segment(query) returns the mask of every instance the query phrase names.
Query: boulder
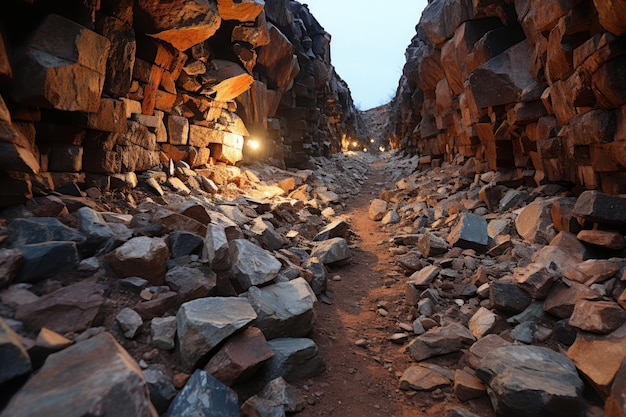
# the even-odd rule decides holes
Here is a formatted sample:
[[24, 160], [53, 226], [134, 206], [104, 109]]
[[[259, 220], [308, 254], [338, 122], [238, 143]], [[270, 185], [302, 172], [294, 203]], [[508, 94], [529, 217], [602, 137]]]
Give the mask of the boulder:
[[476, 339], [468, 329], [458, 323], [454, 323], [447, 326], [434, 328], [414, 339], [408, 346], [410, 353], [414, 360], [419, 361], [435, 356], [456, 352], [472, 344]]
[[238, 398], [237, 394], [231, 389], [219, 381], [203, 370], [197, 369], [176, 397], [165, 414], [165, 417], [188, 417], [203, 416], [236, 417], [240, 417]]
[[237, 239], [230, 242], [231, 260], [231, 272], [233, 277], [244, 291], [253, 286], [262, 285], [268, 283], [276, 277], [283, 264], [267, 251], [247, 240], [243, 239]]
[[250, 327], [228, 339], [218, 352], [213, 356], [205, 367], [204, 370], [226, 385], [231, 386], [245, 380], [253, 375], [258, 369], [260, 364], [272, 358], [274, 354], [262, 332], [257, 327]]
[[105, 332], [49, 356], [42, 368], [23, 387], [11, 400], [1, 414], [4, 417], [23, 417], [37, 415], [79, 417], [100, 416], [157, 417], [158, 414], [151, 403], [146, 383], [141, 370], [135, 361], [115, 340], [111, 334]]
[[192, 368], [205, 354], [209, 353], [212, 349], [238, 330], [243, 328], [256, 319], [257, 315], [248, 301], [244, 298], [232, 297], [210, 297], [193, 300], [183, 304], [176, 314], [178, 344], [183, 364], [188, 368]]
[[291, 337], [303, 337], [308, 335], [312, 330], [314, 319], [314, 305], [317, 299], [311, 288], [304, 278], [297, 278], [291, 281], [278, 283], [259, 288], [254, 286], [249, 288], [246, 295], [248, 300], [256, 312], [257, 316], [255, 324], [263, 333], [267, 339]]
[[509, 415], [534, 417], [571, 416], [581, 416], [585, 406], [582, 401], [583, 382], [578, 374], [573, 362], [563, 355], [545, 347], [513, 345], [496, 349], [483, 358], [477, 371], [477, 375], [486, 385], [490, 399], [497, 415]]
[[26, 377], [31, 373], [32, 367], [29, 355], [21, 341], [19, 335], [12, 330], [7, 324], [4, 319], [0, 318], [0, 355], [3, 364], [0, 370], [0, 385], [13, 381], [19, 378]]
[[352, 257], [348, 244], [344, 238], [333, 238], [328, 240], [317, 242], [311, 252], [311, 257], [316, 257], [325, 265], [341, 263], [350, 259]]
[[104, 300], [101, 287], [93, 282], [84, 281], [66, 286], [43, 296], [31, 303], [21, 305], [16, 309], [15, 317], [34, 329], [48, 328], [62, 334], [69, 332], [79, 332], [89, 328], [99, 312]]
[[107, 255], [109, 263], [116, 274], [121, 277], [132, 277], [134, 276], [144, 278], [149, 281], [152, 285], [162, 285], [164, 281], [169, 253], [169, 249], [163, 238], [152, 238], [145, 236], [140, 236], [130, 240]]

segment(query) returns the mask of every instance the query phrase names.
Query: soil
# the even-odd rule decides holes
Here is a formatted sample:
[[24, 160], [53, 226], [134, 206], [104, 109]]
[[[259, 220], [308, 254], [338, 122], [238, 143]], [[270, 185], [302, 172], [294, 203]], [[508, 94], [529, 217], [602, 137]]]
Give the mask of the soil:
[[[399, 387], [400, 378], [406, 369], [417, 364], [406, 351], [407, 341], [398, 345], [388, 340], [393, 334], [403, 332], [399, 323], [412, 323], [411, 308], [405, 301], [403, 271], [395, 262], [389, 250], [392, 245], [392, 237], [381, 224], [368, 219], [368, 205], [383, 188], [387, 187], [383, 161], [377, 161], [371, 165], [367, 180], [358, 196], [346, 202], [346, 213], [352, 230], [357, 237], [353, 242], [351, 264], [330, 270], [326, 298], [316, 304], [316, 323], [312, 338], [317, 344], [327, 368], [321, 375], [295, 384], [305, 396], [308, 404], [302, 412], [298, 413], [298, 417], [327, 416], [381, 416], [392, 417], [448, 415], [451, 408], [468, 411], [482, 417], [490, 417], [494, 415], [487, 397], [462, 403], [455, 399], [452, 387], [427, 392], [401, 391]], [[462, 360], [463, 353], [440, 356], [430, 362], [442, 366], [457, 366]]]

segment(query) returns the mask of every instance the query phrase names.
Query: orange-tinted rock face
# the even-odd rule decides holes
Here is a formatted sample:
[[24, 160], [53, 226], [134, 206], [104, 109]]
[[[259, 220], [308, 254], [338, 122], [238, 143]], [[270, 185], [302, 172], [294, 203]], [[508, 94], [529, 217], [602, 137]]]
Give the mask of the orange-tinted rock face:
[[626, 98], [624, 41], [618, 38], [626, 29], [626, 8], [612, 1], [543, 1], [535, 0], [510, 2], [439, 0], [430, 3], [425, 9], [417, 31], [407, 50], [407, 60], [392, 107], [392, 128], [388, 133], [393, 146], [451, 162], [457, 156], [476, 158], [478, 170], [498, 169], [516, 172], [519, 178], [538, 185], [547, 182], [561, 182], [614, 194], [626, 191], [626, 138], [623, 133]]
[[0, 207], [22, 202], [33, 196], [33, 184], [55, 184], [55, 178], [74, 178], [81, 184], [90, 175], [107, 176], [147, 170], [182, 162], [197, 170], [215, 163], [235, 164], [248, 156], [244, 144], [254, 136], [263, 146], [249, 158], [273, 158], [277, 164], [299, 165], [309, 157], [340, 149], [342, 138], [358, 136], [357, 113], [347, 86], [335, 72], [330, 61], [330, 37], [305, 6], [295, 1], [273, 0], [219, 1], [179, 0], [164, 2], [153, 0], [90, 2], [72, 2], [72, 8], [36, 0], [1, 13], [0, 58], [0, 172]]

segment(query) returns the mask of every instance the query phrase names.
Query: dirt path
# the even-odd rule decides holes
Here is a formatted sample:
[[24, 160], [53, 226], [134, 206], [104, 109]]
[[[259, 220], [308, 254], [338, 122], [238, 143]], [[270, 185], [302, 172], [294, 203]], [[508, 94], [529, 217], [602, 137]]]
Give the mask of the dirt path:
[[327, 366], [326, 371], [314, 379], [299, 383], [310, 404], [298, 416], [382, 416], [395, 417], [417, 415], [414, 408], [410, 415], [403, 411], [410, 401], [409, 395], [398, 390], [398, 378], [395, 372], [401, 372], [411, 364], [410, 358], [402, 349], [401, 345], [394, 345], [387, 340], [393, 333], [401, 331], [389, 316], [408, 315], [410, 310], [404, 306], [404, 299], [399, 278], [401, 274], [395, 270], [389, 251], [389, 235], [382, 231], [379, 223], [371, 221], [367, 215], [370, 200], [375, 197], [383, 186], [385, 180], [383, 161], [372, 164], [368, 179], [358, 197], [347, 202], [347, 211], [351, 228], [358, 237], [351, 264], [331, 271], [329, 275], [328, 294], [332, 300], [331, 305], [320, 302], [316, 308], [316, 327], [313, 337], [319, 347]]
[[[308, 405], [297, 417], [327, 416], [356, 417], [408, 417], [460, 415], [494, 416], [486, 396], [463, 404], [454, 397], [452, 386], [430, 392], [400, 391], [398, 382], [406, 369], [417, 364], [406, 351], [407, 341], [395, 345], [389, 338], [396, 333], [405, 332], [399, 324], [410, 325], [413, 320], [411, 306], [407, 305], [404, 292], [406, 279], [402, 268], [395, 262], [391, 252], [393, 233], [380, 223], [368, 219], [369, 202], [384, 188], [390, 188], [389, 179], [385, 172], [383, 160], [371, 165], [367, 180], [358, 197], [346, 202], [346, 211], [352, 231], [356, 234], [351, 264], [334, 269], [329, 273], [328, 292], [333, 304], [319, 302], [316, 307], [316, 325], [312, 337], [318, 345], [327, 367], [320, 376], [296, 384], [306, 396]], [[429, 362], [452, 370], [462, 363], [463, 352], [433, 358]]]

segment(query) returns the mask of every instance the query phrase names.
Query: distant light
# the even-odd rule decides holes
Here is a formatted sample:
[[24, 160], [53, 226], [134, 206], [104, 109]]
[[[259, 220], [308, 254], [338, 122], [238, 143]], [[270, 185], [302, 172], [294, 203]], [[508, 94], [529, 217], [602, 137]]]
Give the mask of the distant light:
[[376, 140], [372, 138], [371, 140], [370, 138], [370, 143], [374, 143], [375, 141]]
[[380, 146], [379, 149], [380, 152], [385, 152], [385, 148], [384, 146]]
[[357, 141], [353, 141], [352, 144], [353, 147], [357, 147], [358, 146], [358, 142]]
[[247, 146], [248, 146], [253, 150], [258, 150], [260, 147], [261, 146], [259, 140], [255, 139], [249, 139], [247, 142]]
[[368, 150], [365, 146], [363, 149], [363, 152], [368, 152]]

